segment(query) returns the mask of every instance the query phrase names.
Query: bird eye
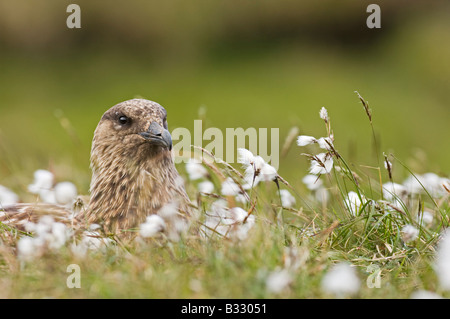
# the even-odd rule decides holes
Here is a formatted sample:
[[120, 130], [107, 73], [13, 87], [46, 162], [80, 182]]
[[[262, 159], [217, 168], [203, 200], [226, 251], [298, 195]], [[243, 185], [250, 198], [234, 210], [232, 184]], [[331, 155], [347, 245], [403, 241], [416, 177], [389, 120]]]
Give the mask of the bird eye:
[[125, 124], [129, 123], [130, 119], [126, 116], [120, 116], [118, 120], [118, 121], [121, 125], [125, 125]]

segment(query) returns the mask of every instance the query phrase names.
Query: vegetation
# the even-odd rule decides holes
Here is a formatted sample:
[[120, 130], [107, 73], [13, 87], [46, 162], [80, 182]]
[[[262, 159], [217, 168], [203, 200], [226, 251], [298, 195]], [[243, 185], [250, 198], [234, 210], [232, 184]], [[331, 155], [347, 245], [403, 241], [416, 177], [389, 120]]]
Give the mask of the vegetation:
[[[80, 250], [83, 240], [69, 235], [65, 241], [55, 249], [52, 245], [57, 237], [49, 237], [38, 255], [34, 251], [21, 254], [20, 241], [26, 236], [4, 225], [2, 229], [1, 273], [2, 297], [113, 298], [265, 298], [273, 297], [292, 298], [350, 297], [371, 298], [405, 298], [423, 290], [447, 297], [444, 274], [436, 275], [435, 256], [437, 243], [449, 221], [449, 180], [441, 177], [435, 185], [422, 176], [413, 175], [402, 185], [392, 183], [393, 168], [405, 172], [409, 170], [401, 161], [387, 154], [377, 167], [351, 167], [340, 154], [327, 111], [323, 108], [319, 114], [325, 123], [328, 140], [325, 145], [313, 140], [310, 146], [311, 172], [315, 174], [315, 181], [303, 179], [310, 192], [298, 191], [283, 177], [276, 174], [259, 180], [252, 187], [245, 184], [260, 176], [251, 153], [242, 149], [240, 161], [246, 168], [245, 173], [221, 161], [196, 164], [204, 174], [192, 177], [193, 166], [187, 170], [193, 180], [187, 185], [192, 198], [197, 198], [198, 213], [189, 232], [173, 237], [162, 234], [140, 235], [133, 242], [124, 242], [114, 237], [104, 241], [94, 236], [95, 244], [90, 243], [84, 250]], [[345, 262], [355, 267], [356, 288], [346, 292], [345, 288], [349, 283], [337, 283], [338, 288], [323, 283], [333, 264]], [[68, 288], [66, 281], [69, 275], [66, 268], [73, 263], [80, 267], [81, 288]], [[199, 192], [195, 185], [199, 186], [198, 178], [211, 182], [214, 190], [210, 193]], [[316, 155], [318, 146], [326, 152], [334, 164], [330, 167]], [[226, 177], [237, 187], [235, 191], [225, 190]], [[371, 113], [366, 101], [360, 97], [369, 118]], [[314, 165], [321, 166], [322, 170], [313, 170]], [[235, 214], [238, 207], [244, 215]], [[325, 191], [317, 197], [320, 188]]]
[[[21, 202], [34, 202], [39, 198], [28, 189], [36, 169], [50, 170], [56, 182], [72, 181], [80, 194], [88, 194], [90, 178], [89, 155], [93, 131], [103, 111], [115, 104], [138, 96], [156, 101], [167, 109], [170, 130], [180, 127], [193, 128], [194, 119], [203, 119], [203, 128], [280, 128], [280, 164], [275, 181], [262, 179], [255, 187], [247, 188], [248, 163], [201, 165], [208, 173], [199, 180], [191, 178], [185, 163], [176, 167], [184, 177], [188, 194], [199, 209], [190, 231], [177, 240], [160, 234], [145, 239], [141, 231], [137, 241], [124, 242], [114, 238], [79, 237], [66, 233], [44, 233], [42, 248], [29, 255], [19, 253], [18, 244], [23, 238], [42, 239], [37, 232], [26, 234], [0, 224], [0, 298], [313, 298], [336, 297], [373, 298], [410, 298], [426, 292], [449, 298], [445, 264], [447, 246], [441, 237], [449, 223], [449, 198], [448, 187], [450, 150], [446, 145], [449, 119], [448, 90], [450, 42], [444, 40], [450, 32], [447, 3], [438, 0], [432, 7], [427, 1], [382, 3], [382, 30], [367, 30], [364, 26], [366, 4], [350, 0], [338, 6], [330, 0], [317, 7], [315, 3], [285, 0], [255, 8], [253, 2], [239, 6], [209, 3], [199, 11], [188, 9], [182, 0], [153, 9], [154, 3], [126, 2], [109, 6], [82, 1], [82, 30], [67, 30], [64, 25], [66, 4], [43, 3], [39, 6], [21, 6], [19, 1], [2, 4], [0, 44], [0, 114], [0, 184], [18, 194]], [[80, 266], [81, 288], [67, 288], [68, 265]], [[223, 194], [223, 183], [229, 178], [237, 185], [238, 193]], [[333, 270], [348, 281], [348, 292], [333, 279]], [[309, 135], [316, 139], [299, 147], [297, 137]], [[323, 106], [329, 115], [327, 122], [318, 115]]]

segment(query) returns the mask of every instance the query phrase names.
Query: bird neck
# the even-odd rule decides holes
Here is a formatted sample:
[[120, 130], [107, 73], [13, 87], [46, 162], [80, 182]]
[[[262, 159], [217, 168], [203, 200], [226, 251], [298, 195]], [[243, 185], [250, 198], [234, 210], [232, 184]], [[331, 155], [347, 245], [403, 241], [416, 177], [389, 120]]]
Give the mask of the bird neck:
[[163, 151], [154, 156], [138, 161], [127, 158], [109, 156], [99, 159], [91, 156], [92, 175], [89, 206], [86, 215], [88, 223], [103, 223], [106, 229], [113, 232], [138, 227], [148, 215], [156, 213], [163, 205], [172, 200], [173, 189], [177, 182], [178, 173], [175, 168], [169, 151]]

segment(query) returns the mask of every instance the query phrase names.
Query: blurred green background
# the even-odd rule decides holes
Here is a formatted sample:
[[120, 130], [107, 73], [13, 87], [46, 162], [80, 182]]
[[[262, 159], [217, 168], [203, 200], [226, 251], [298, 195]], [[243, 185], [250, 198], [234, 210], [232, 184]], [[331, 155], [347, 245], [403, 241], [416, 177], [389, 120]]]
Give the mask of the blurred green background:
[[[90, 178], [89, 163], [90, 144], [95, 127], [103, 112], [116, 103], [135, 97], [142, 97], [159, 102], [169, 111], [169, 128], [186, 127], [191, 129], [201, 107], [207, 110], [205, 127], [279, 127], [281, 144], [292, 126], [297, 125], [301, 134], [323, 136], [326, 129], [317, 114], [323, 105], [328, 109], [335, 135], [337, 149], [355, 165], [377, 165], [369, 122], [354, 91], [358, 91], [370, 104], [380, 152], [393, 153], [418, 173], [430, 171], [446, 176], [450, 170], [450, 150], [448, 146], [450, 105], [448, 94], [450, 87], [450, 3], [446, 1], [377, 1], [381, 8], [381, 29], [367, 29], [367, 7], [372, 1], [351, 0], [335, 1], [251, 0], [229, 1], [75, 1], [81, 8], [81, 29], [68, 29], [66, 7], [74, 1], [43, 0], [38, 2], [0, 0], [0, 183], [17, 190], [29, 183], [34, 169], [45, 168], [55, 169], [59, 179], [69, 178], [77, 183], [83, 193], [87, 192]], [[280, 174], [295, 184], [307, 173], [308, 161], [299, 154], [306, 150], [294, 146], [280, 162]]]

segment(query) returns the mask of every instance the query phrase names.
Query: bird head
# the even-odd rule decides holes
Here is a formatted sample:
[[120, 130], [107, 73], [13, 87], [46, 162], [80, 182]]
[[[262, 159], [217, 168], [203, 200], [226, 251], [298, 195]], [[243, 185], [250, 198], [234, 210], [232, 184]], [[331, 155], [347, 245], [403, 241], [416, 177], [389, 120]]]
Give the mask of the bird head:
[[170, 154], [172, 147], [172, 140], [168, 128], [166, 110], [158, 103], [143, 99], [133, 99], [117, 104], [104, 113], [95, 131], [92, 148], [92, 153], [93, 159], [100, 156], [128, 157], [131, 162], [135, 159], [140, 160], [144, 160], [160, 154]]

